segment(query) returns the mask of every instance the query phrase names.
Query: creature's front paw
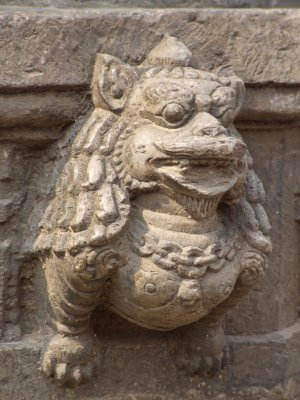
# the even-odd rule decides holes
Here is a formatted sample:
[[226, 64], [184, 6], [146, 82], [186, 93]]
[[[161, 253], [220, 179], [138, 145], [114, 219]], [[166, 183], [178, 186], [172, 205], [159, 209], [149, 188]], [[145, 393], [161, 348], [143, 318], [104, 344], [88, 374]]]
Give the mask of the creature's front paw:
[[189, 350], [185, 349], [181, 351], [177, 358], [177, 362], [178, 368], [184, 371], [188, 375], [199, 375], [204, 377], [207, 376], [211, 376], [215, 375], [221, 371], [224, 367], [226, 363], [227, 357], [227, 352], [226, 348], [219, 353], [211, 354], [203, 354], [200, 347], [196, 347], [198, 348], [191, 350], [190, 348]]
[[95, 368], [97, 360], [94, 342], [91, 336], [87, 335], [87, 334], [74, 337], [65, 337], [58, 334], [50, 342], [42, 360], [42, 369], [46, 376], [55, 380], [58, 384], [63, 385], [75, 386], [87, 382], [95, 373]]

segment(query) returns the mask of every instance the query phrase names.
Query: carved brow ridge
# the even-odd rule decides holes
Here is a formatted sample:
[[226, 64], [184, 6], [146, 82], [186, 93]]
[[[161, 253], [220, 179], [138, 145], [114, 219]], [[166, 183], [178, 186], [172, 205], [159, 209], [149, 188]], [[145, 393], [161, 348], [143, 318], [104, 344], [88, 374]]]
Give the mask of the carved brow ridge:
[[181, 87], [175, 87], [171, 85], [165, 84], [164, 85], [156, 87], [147, 88], [146, 91], [146, 95], [149, 99], [157, 101], [161, 100], [165, 100], [165, 99], [177, 101], [191, 99], [191, 101], [194, 97], [194, 93], [190, 90], [185, 89], [187, 88]]

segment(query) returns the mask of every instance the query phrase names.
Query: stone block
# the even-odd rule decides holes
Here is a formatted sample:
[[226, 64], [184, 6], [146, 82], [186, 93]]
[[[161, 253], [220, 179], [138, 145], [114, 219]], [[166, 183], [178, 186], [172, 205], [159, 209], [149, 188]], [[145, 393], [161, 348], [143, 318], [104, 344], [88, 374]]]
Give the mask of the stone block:
[[130, 7], [149, 8], [164, 8], [168, 7], [175, 8], [182, 8], [193, 7], [197, 8], [208, 7], [232, 8], [261, 7], [288, 7], [292, 6], [296, 7], [299, 6], [296, 0], [214, 0], [24, 0], [1, 0], [0, 4], [7, 5], [55, 7], [77, 7], [106, 8], [125, 7], [132, 8]]
[[6, 291], [7, 275], [9, 263], [9, 256], [10, 242], [7, 240], [1, 243], [0, 244], [0, 339], [3, 333], [5, 317], [6, 297]]
[[12, 165], [11, 165], [13, 161], [12, 158], [12, 147], [5, 144], [1, 144], [0, 151], [0, 182], [3, 181], [8, 181], [13, 178], [12, 177]]
[[11, 215], [12, 205], [13, 203], [11, 199], [3, 199], [1, 200], [0, 201], [0, 223], [6, 222], [10, 217]]
[[8, 93], [40, 89], [42, 87], [68, 89], [88, 88], [91, 77], [95, 54], [99, 52], [111, 54], [131, 63], [140, 62], [152, 47], [159, 42], [165, 33], [175, 36], [191, 47], [195, 60], [203, 70], [212, 69], [229, 63], [233, 69], [246, 83], [253, 85], [290, 85], [300, 83], [300, 73], [298, 65], [300, 46], [299, 34], [300, 10], [218, 10], [214, 9], [154, 10], [126, 10], [120, 11], [95, 9], [91, 10], [69, 9], [17, 9], [8, 7], [1, 10], [0, 25], [0, 39], [3, 44], [2, 52], [5, 65], [0, 74], [0, 91]]
[[41, 374], [39, 363], [40, 354], [47, 336], [36, 335], [25, 335], [20, 342], [0, 344], [0, 360], [1, 364], [0, 375], [1, 386], [0, 391], [0, 399], [29, 400], [77, 399], [84, 400], [133, 400], [175, 400], [179, 399], [224, 400], [298, 400], [300, 393], [300, 366], [298, 352], [300, 341], [300, 326], [297, 322], [295, 325], [285, 330], [266, 335], [243, 336], [229, 337], [231, 362], [219, 376], [212, 378], [186, 377], [178, 373], [174, 365], [174, 351], [178, 338], [173, 339], [156, 334], [152, 338], [143, 336], [115, 336], [112, 332], [107, 336], [98, 337], [101, 348], [101, 360], [94, 383], [78, 388], [65, 389], [54, 385]]

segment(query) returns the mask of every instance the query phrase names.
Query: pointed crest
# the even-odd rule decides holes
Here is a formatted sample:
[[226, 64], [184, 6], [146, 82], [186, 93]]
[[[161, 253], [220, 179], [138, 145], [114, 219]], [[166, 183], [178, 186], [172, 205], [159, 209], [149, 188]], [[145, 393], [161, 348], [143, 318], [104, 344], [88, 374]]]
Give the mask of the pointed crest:
[[182, 67], [189, 66], [192, 55], [191, 51], [187, 48], [185, 44], [174, 37], [167, 35], [149, 52], [143, 64], [145, 65], [162, 66], [162, 65], [169, 66], [184, 66]]

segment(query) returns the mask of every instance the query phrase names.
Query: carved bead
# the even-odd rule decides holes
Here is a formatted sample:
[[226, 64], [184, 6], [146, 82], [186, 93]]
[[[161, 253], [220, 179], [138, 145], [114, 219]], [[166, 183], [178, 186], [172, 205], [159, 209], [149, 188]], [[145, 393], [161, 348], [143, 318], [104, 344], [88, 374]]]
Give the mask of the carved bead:
[[156, 288], [155, 284], [151, 283], [149, 283], [145, 285], [145, 291], [148, 293], [154, 293], [156, 292]]

